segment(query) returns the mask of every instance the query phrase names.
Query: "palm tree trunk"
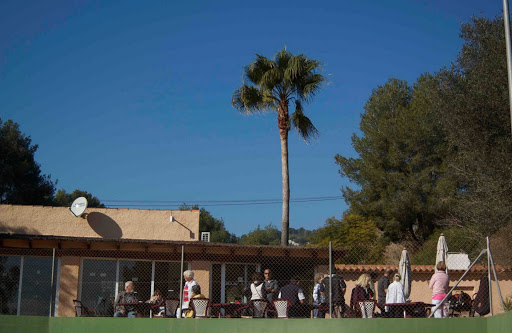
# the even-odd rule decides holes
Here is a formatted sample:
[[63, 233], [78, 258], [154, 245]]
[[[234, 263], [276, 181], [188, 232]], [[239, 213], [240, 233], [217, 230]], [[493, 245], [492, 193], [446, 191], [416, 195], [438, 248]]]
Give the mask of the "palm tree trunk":
[[281, 246], [288, 246], [289, 232], [289, 210], [290, 192], [289, 179], [288, 156], [288, 130], [284, 131], [280, 131], [281, 150], [282, 168], [282, 223]]

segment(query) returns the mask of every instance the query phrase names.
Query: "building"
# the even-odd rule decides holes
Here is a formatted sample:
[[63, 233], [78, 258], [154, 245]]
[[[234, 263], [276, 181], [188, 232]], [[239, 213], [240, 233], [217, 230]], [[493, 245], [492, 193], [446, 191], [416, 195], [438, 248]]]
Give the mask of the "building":
[[[328, 264], [329, 253], [327, 249], [295, 247], [242, 246], [231, 244], [207, 243], [199, 241], [199, 210], [180, 211], [127, 209], [90, 208], [80, 217], [74, 217], [67, 207], [0, 205], [0, 314], [75, 316], [73, 299], [80, 299], [85, 306], [95, 308], [99, 315], [112, 316], [114, 299], [126, 281], [133, 280], [140, 300], [147, 300], [157, 288], [167, 297], [178, 298], [180, 293], [182, 257], [184, 268], [195, 271], [195, 280], [201, 285], [203, 294], [214, 302], [230, 302], [241, 296], [242, 289], [251, 283], [251, 274], [266, 268], [272, 268], [275, 277], [282, 281], [295, 277], [312, 282], [303, 284], [304, 292], [311, 294], [313, 276], [318, 266]], [[334, 251], [335, 258], [339, 258], [343, 251]]]

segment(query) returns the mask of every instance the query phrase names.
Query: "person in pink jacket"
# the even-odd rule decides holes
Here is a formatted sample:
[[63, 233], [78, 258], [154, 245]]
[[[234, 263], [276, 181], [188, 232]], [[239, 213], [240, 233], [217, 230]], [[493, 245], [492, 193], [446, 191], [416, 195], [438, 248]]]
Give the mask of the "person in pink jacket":
[[[432, 304], [436, 305], [440, 303], [446, 295], [448, 288], [449, 282], [449, 278], [446, 272], [446, 265], [442, 260], [436, 264], [437, 272], [433, 274], [429, 282], [429, 286], [432, 291]], [[442, 318], [448, 316], [448, 312], [445, 303], [434, 313], [434, 318]]]

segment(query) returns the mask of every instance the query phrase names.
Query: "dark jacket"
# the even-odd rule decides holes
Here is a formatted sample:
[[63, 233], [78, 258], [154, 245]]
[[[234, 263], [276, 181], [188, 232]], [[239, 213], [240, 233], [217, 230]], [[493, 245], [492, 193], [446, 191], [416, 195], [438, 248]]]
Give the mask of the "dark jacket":
[[[345, 304], [344, 292], [346, 288], [346, 285], [342, 277], [336, 274], [332, 274], [332, 301], [333, 305], [338, 305]], [[323, 286], [324, 284], [325, 292], [325, 297], [328, 304], [329, 301], [329, 284], [330, 276], [326, 276], [322, 281]]]
[[[138, 302], [138, 299], [135, 293], [131, 292], [132, 293], [127, 293], [126, 291], [123, 291], [119, 292], [117, 297], [115, 301], [116, 305], [118, 303], [133, 303]], [[119, 306], [115, 309], [117, 310], [124, 309], [128, 312], [133, 311], [135, 311], [135, 308], [131, 306]]]
[[298, 294], [301, 289], [301, 288], [294, 283], [289, 283], [289, 284], [281, 288], [281, 298], [289, 300], [292, 304], [292, 306], [294, 306], [299, 303], [299, 299]]
[[360, 317], [361, 315], [361, 310], [360, 306], [358, 302], [360, 301], [372, 299], [374, 298], [373, 291], [369, 288], [366, 289], [358, 285], [356, 285], [356, 287], [352, 289], [350, 304], [350, 308], [355, 311], [357, 316]]
[[278, 293], [279, 295], [279, 286], [277, 280], [271, 280], [269, 281], [265, 280], [264, 283], [264, 287], [265, 289], [270, 287], [271, 288], [275, 291], [271, 292], [267, 292], [267, 301], [271, 303], [275, 298], [276, 300]]

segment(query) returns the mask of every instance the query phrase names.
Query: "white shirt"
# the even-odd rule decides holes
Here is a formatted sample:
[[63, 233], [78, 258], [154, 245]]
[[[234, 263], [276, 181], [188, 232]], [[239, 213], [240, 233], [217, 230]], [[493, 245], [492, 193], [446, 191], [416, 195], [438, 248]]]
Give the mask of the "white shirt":
[[396, 281], [395, 281], [389, 285], [388, 288], [386, 296], [386, 303], [405, 303], [406, 299], [405, 298], [403, 287], [401, 283]]
[[[182, 294], [183, 299], [182, 308], [184, 309], [188, 309], [189, 301], [191, 297], [192, 291], [192, 286], [197, 285], [199, 284], [194, 280], [193, 279], [190, 281], [185, 282], [185, 286], [183, 290], [183, 296]], [[185, 301], [185, 289], [187, 289], [188, 295], [188, 299], [189, 300]]]

